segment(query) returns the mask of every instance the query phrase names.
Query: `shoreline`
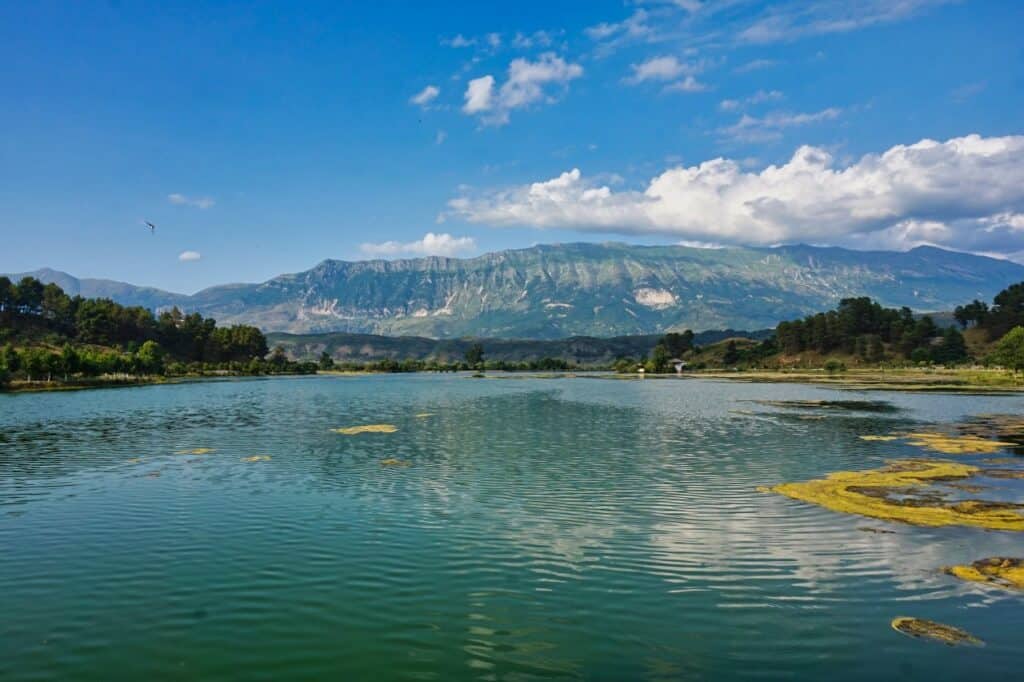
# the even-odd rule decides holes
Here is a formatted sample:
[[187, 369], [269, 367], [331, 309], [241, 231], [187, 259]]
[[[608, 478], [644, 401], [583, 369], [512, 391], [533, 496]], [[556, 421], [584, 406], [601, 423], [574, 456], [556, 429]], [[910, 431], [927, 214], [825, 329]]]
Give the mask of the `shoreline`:
[[[860, 390], [1007, 395], [1024, 392], [1024, 375], [1019, 377], [1005, 371], [973, 368], [966, 369], [852, 369], [842, 373], [830, 374], [821, 369], [781, 370], [701, 370], [674, 374], [652, 374], [618, 373], [605, 369], [581, 369], [551, 372], [492, 370], [477, 378], [532, 379], [587, 379], [644, 380], [701, 379], [761, 383], [793, 383], [835, 388], [841, 390]], [[0, 395], [12, 394], [74, 391], [230, 380], [304, 376], [345, 377], [440, 374], [427, 371], [401, 372], [377, 372], [365, 370], [322, 370], [312, 374], [234, 374], [132, 377], [71, 381], [31, 382], [19, 381], [0, 389]], [[468, 372], [456, 373], [452, 376], [475, 376]]]

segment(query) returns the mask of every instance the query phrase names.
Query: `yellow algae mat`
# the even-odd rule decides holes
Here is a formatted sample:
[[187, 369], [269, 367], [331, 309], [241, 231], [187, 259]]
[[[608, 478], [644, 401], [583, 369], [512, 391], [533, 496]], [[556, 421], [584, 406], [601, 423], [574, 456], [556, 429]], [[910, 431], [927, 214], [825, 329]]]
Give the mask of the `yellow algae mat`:
[[363, 425], [340, 428], [330, 429], [334, 432], [344, 435], [356, 435], [366, 433], [394, 433], [399, 429], [391, 424], [371, 424], [369, 425]]
[[1010, 589], [1024, 589], [1024, 559], [1001, 557], [990, 557], [976, 561], [969, 565], [956, 565], [943, 568], [944, 572], [963, 580]]
[[900, 440], [904, 440], [910, 445], [952, 455], [991, 454], [1016, 445], [1015, 443], [988, 439], [974, 435], [956, 435], [938, 432], [923, 432], [916, 432], [881, 435], [860, 435], [860, 439], [872, 442], [888, 442]]
[[932, 484], [961, 480], [990, 473], [981, 468], [956, 462], [939, 460], [894, 460], [881, 469], [835, 472], [822, 479], [776, 485], [768, 490], [797, 500], [817, 504], [834, 511], [924, 526], [970, 526], [996, 530], [1024, 531], [1024, 504], [982, 500], [947, 500], [930, 488]]
[[965, 645], [980, 646], [984, 644], [981, 640], [962, 629], [928, 620], [908, 617], [896, 617], [891, 623], [892, 627], [897, 631], [912, 637], [929, 639], [952, 646], [957, 645]]
[[175, 454], [184, 455], [203, 455], [210, 454], [216, 452], [215, 448], [200, 447], [198, 448], [178, 450]]

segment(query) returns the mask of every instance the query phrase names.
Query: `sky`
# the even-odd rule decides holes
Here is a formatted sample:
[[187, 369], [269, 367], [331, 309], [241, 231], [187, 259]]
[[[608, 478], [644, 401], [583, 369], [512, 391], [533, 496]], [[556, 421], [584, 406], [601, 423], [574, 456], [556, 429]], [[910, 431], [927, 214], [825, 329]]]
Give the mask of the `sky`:
[[466, 2], [147, 3], [125, 1], [0, 4], [0, 273], [51, 267], [82, 277], [103, 277], [187, 293], [215, 284], [256, 281], [309, 268], [326, 258], [355, 259], [474, 254], [541, 243], [604, 240], [713, 247], [805, 242], [863, 249], [906, 249], [925, 244], [1024, 261], [1024, 3], [1008, 0], [868, 0], [850, 1], [656, 0], [492, 3]]

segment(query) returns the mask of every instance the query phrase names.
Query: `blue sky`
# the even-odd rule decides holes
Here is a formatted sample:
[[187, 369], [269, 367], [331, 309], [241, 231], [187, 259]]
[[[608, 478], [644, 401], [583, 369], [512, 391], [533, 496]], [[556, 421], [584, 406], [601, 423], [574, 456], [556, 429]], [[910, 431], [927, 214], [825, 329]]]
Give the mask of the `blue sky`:
[[[4, 3], [0, 14], [0, 272], [48, 267], [186, 292], [227, 281], [258, 281], [324, 260], [431, 254], [467, 255], [542, 242], [619, 239], [638, 243], [765, 244], [800, 241], [866, 248], [909, 248], [921, 242], [1022, 260], [1024, 252], [1024, 42], [1024, 3], [912, 0], [765, 3], [746, 0], [668, 0], [661, 2], [375, 3], [186, 3], [157, 9], [152, 3]], [[141, 221], [158, 224], [152, 236]]]

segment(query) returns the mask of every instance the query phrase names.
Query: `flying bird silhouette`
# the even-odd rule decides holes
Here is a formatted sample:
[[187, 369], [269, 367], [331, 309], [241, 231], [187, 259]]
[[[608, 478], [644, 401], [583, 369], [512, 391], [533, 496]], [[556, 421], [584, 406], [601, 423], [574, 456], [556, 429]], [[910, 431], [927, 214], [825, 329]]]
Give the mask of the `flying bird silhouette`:
[[150, 228], [151, 232], [151, 234], [155, 234], [155, 230], [156, 226], [152, 223], [148, 221], [144, 221], [146, 225]]

